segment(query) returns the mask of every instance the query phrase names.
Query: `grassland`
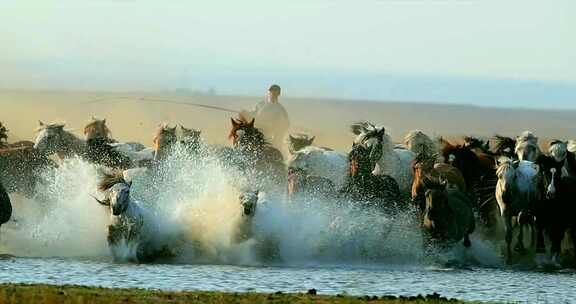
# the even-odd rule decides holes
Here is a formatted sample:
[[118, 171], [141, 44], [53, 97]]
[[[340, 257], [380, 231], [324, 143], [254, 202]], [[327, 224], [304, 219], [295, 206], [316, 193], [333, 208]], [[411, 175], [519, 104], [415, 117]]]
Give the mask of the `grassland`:
[[363, 297], [315, 295], [313, 290], [305, 294], [293, 294], [275, 293], [271, 294], [259, 293], [232, 293], [196, 291], [190, 292], [171, 292], [137, 289], [112, 289], [92, 287], [71, 286], [35, 285], [13, 284], [0, 284], [0, 303], [11, 304], [27, 304], [31, 303], [64, 304], [104, 303], [108, 304], [121, 303], [202, 303], [209, 304], [232, 303], [243, 303], [247, 304], [258, 303], [362, 303], [397, 304], [410, 304], [425, 303], [429, 304], [450, 303], [465, 303], [457, 300], [447, 299], [437, 295], [420, 296], [407, 298], [399, 298], [391, 296], [376, 297], [367, 296]]

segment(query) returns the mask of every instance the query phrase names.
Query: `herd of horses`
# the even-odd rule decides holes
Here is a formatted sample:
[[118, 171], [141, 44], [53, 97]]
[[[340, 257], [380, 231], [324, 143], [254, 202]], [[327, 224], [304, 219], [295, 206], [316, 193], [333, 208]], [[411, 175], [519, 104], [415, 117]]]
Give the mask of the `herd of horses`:
[[[59, 165], [58, 159], [78, 157], [104, 168], [98, 189], [104, 198], [95, 200], [108, 208], [111, 218], [108, 228], [108, 241], [114, 257], [121, 256], [115, 249], [117, 244], [133, 244], [139, 261], [144, 261], [166, 249], [143, 237], [158, 228], [150, 225], [145, 205], [132, 197], [130, 173], [143, 168], [151, 172], [169, 157], [175, 146], [183, 148], [193, 157], [201, 157], [202, 153], [214, 155], [223, 165], [241, 171], [252, 187], [240, 189], [238, 204], [243, 218], [234, 241], [241, 242], [250, 238], [251, 221], [264, 194], [279, 194], [289, 205], [310, 200], [343, 202], [392, 216], [398, 212], [412, 210], [429, 243], [445, 246], [461, 242], [466, 248], [471, 246], [470, 235], [477, 229], [488, 237], [504, 235], [506, 260], [511, 261], [515, 255], [521, 256], [533, 251], [540, 254], [549, 252], [550, 262], [558, 266], [564, 254], [576, 249], [576, 142], [553, 140], [545, 153], [533, 132], [526, 131], [514, 138], [497, 135], [491, 141], [467, 136], [460, 145], [441, 138], [433, 139], [419, 130], [408, 132], [402, 144], [395, 144], [385, 128], [366, 122], [353, 123], [351, 131], [355, 137], [347, 154], [325, 147], [314, 146], [314, 136], [306, 134], [291, 134], [287, 139], [289, 155], [285, 158], [278, 148], [268, 143], [265, 135], [255, 126], [255, 122], [232, 118], [229, 133], [230, 146], [209, 145], [204, 142], [199, 130], [161, 125], [155, 133], [152, 148], [139, 143], [124, 143], [114, 140], [104, 120], [94, 118], [84, 129], [84, 136], [80, 137], [65, 128], [64, 124], [39, 124], [37, 139], [9, 144], [6, 128], [0, 124], [0, 225], [9, 221], [12, 210], [8, 194], [16, 192], [27, 197], [39, 196], [37, 184], [43, 182], [39, 172]], [[526, 247], [524, 234], [528, 230], [531, 244]]]

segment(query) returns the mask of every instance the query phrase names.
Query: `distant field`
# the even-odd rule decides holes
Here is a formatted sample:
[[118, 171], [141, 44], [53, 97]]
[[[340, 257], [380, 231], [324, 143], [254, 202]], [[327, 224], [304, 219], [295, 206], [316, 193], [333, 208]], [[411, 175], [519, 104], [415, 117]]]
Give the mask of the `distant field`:
[[[510, 110], [467, 106], [382, 102], [371, 102], [356, 100], [338, 100], [295, 98], [282, 98], [282, 102], [289, 112], [294, 132], [310, 132], [317, 136], [317, 144], [347, 151], [353, 138], [348, 129], [350, 123], [361, 120], [366, 120], [386, 126], [395, 140], [399, 141], [408, 130], [420, 129], [432, 135], [441, 135], [452, 138], [470, 134], [490, 137], [496, 133], [513, 136], [528, 128], [542, 138], [576, 138], [575, 111]], [[229, 125], [229, 118], [233, 113], [159, 102], [155, 103], [115, 98], [120, 96], [147, 97], [205, 104], [233, 109], [249, 108], [263, 97], [213, 96], [193, 96], [187, 97], [145, 93], [60, 92], [50, 91], [0, 91], [0, 118], [10, 129], [13, 140], [34, 138], [37, 121], [64, 121], [79, 134], [81, 129], [92, 115], [107, 118], [115, 138], [122, 140], [135, 140], [150, 144], [154, 129], [160, 123], [181, 124], [203, 130], [203, 134], [210, 142], [225, 143]], [[100, 102], [86, 103], [101, 98]]]
[[135, 289], [112, 289], [72, 286], [28, 285], [5, 284], [0, 286], [0, 303], [15, 304], [43, 303], [48, 304], [64, 304], [73, 303], [77, 304], [88, 303], [98, 304], [131, 303], [195, 303], [210, 304], [233, 303], [245, 304], [262, 303], [346, 303], [354, 304], [359, 303], [396, 304], [424, 303], [428, 304], [451, 303], [466, 303], [457, 300], [439, 299], [430, 296], [411, 299], [407, 298], [385, 297], [379, 298], [374, 296], [370, 297], [330, 296], [298, 294], [277, 294], [239, 293], [205, 292], [165, 292]]

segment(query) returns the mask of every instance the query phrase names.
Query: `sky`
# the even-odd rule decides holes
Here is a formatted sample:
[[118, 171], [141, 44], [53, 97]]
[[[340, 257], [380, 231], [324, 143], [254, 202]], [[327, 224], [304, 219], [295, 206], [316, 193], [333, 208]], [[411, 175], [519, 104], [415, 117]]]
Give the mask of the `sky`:
[[547, 1], [525, 0], [360, 0], [222, 1], [134, 0], [1, 0], [0, 9], [0, 89], [142, 90], [150, 91], [180, 88], [203, 89], [214, 88], [221, 94], [261, 95], [270, 82], [279, 82], [289, 96], [335, 97], [363, 99], [460, 103], [495, 106], [554, 108], [576, 108], [576, 2], [567, 0]]

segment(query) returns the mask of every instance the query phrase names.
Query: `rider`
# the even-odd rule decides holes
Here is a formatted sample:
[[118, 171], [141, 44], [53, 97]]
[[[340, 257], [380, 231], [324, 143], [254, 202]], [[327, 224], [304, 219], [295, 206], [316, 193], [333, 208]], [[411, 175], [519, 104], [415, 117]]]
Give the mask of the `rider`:
[[281, 94], [281, 87], [273, 83], [268, 90], [267, 99], [258, 103], [251, 112], [244, 110], [240, 112], [240, 118], [249, 121], [255, 118], [255, 126], [261, 130], [271, 144], [277, 148], [280, 148], [284, 142], [284, 138], [288, 130], [290, 124], [288, 114], [284, 107], [279, 102], [279, 97]]

